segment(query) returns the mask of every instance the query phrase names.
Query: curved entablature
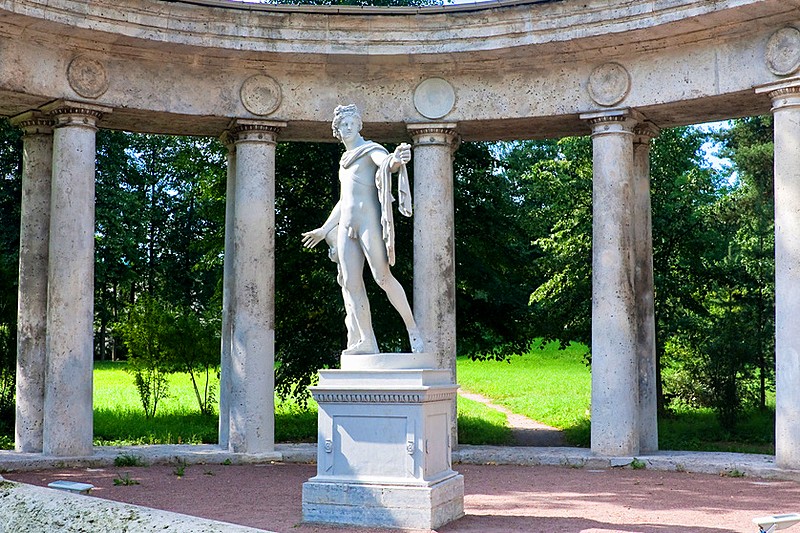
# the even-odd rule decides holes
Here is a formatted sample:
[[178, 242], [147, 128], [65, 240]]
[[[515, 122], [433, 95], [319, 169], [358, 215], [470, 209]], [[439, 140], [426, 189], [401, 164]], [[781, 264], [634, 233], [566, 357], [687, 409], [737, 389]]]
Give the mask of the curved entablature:
[[234, 119], [286, 121], [282, 140], [331, 140], [329, 122], [332, 109], [341, 102], [358, 102], [371, 137], [386, 140], [407, 139], [406, 124], [442, 121], [456, 124], [466, 140], [515, 139], [589, 133], [579, 114], [617, 107], [633, 107], [662, 127], [768, 112], [769, 100], [752, 89], [798, 73], [793, 63], [800, 50], [800, 0], [746, 0], [641, 2], [629, 0], [504, 0], [454, 8], [370, 8], [244, 4], [223, 0], [162, 1], [158, 0], [0, 0], [0, 114], [12, 116], [62, 98], [114, 108], [101, 122], [104, 127], [153, 132], [219, 135]]

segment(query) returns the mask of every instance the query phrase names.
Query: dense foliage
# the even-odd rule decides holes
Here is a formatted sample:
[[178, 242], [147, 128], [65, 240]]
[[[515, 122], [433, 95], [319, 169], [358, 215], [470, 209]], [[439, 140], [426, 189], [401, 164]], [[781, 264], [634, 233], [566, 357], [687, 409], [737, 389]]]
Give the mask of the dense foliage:
[[[738, 412], [749, 406], [767, 407], [774, 380], [772, 169], [771, 118], [738, 119], [714, 137], [696, 128], [667, 129], [652, 144], [652, 198], [657, 331], [662, 413], [681, 405], [714, 407], [727, 426], [733, 427]], [[218, 363], [221, 306], [226, 174], [226, 152], [216, 139], [170, 137], [103, 131], [98, 133], [95, 273], [96, 357], [102, 359], [132, 357], [132, 368], [147, 362], [145, 337], [160, 342], [157, 358], [162, 371], [189, 371], [200, 410], [210, 413], [216, 394], [207, 384]], [[592, 171], [590, 138], [567, 138], [556, 141], [530, 141], [500, 144], [464, 143], [455, 155], [457, 317], [459, 352], [485, 357], [501, 357], [540, 336], [565, 341], [590, 341]], [[276, 384], [281, 394], [303, 393], [319, 368], [334, 365], [345, 342], [344, 313], [335, 268], [322, 249], [304, 250], [299, 235], [324, 221], [338, 196], [337, 165], [342, 148], [334, 144], [278, 144], [276, 172]], [[4, 248], [0, 261], [0, 411], [8, 422], [13, 381], [21, 146], [19, 132], [3, 123], [0, 156], [0, 245]], [[405, 349], [406, 340], [400, 319], [378, 287], [368, 282], [377, 338], [383, 350]], [[398, 216], [396, 275], [410, 292], [412, 273], [411, 221]], [[702, 160], [701, 146], [710, 140], [716, 140], [733, 163], [734, 173], [710, 169]], [[155, 411], [158, 377], [141, 372], [141, 391], [151, 395], [146, 408]], [[139, 307], [148, 305], [160, 312], [147, 314]], [[151, 324], [138, 324], [149, 315]]]

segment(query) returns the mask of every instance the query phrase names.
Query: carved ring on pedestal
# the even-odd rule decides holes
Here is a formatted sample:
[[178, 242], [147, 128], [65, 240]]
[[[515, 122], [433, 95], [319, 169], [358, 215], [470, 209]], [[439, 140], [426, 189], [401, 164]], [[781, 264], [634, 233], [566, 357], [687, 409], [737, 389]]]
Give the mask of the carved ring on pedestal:
[[270, 76], [263, 74], [257, 74], [246, 79], [243, 83], [240, 90], [240, 98], [245, 108], [250, 112], [256, 115], [264, 116], [273, 113], [280, 105], [282, 98], [281, 88], [277, 81]]
[[612, 106], [622, 101], [629, 93], [631, 86], [631, 79], [629, 73], [623, 65], [615, 62], [608, 62], [597, 67], [591, 72], [588, 82], [588, 91], [591, 98], [598, 104], [604, 106]]
[[420, 83], [415, 89], [413, 98], [415, 107], [420, 114], [429, 119], [438, 119], [443, 117], [452, 111], [455, 103], [455, 92], [453, 86], [447, 81], [441, 78], [428, 78]]
[[107, 90], [109, 85], [106, 70], [101, 62], [86, 56], [80, 55], [74, 58], [70, 63], [67, 69], [67, 79], [72, 89], [79, 95], [83, 97], [95, 99], [103, 95]]
[[781, 76], [793, 74], [800, 68], [800, 30], [794, 27], [789, 26], [781, 29], [772, 34], [767, 43], [766, 50], [766, 60], [768, 68], [773, 74]]

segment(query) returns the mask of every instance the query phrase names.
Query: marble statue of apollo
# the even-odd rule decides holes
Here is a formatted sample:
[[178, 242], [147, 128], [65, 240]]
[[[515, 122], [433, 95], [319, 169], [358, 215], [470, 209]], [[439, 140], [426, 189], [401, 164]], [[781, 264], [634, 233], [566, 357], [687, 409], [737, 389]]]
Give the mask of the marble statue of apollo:
[[348, 344], [342, 355], [379, 353], [372, 326], [370, 310], [363, 275], [365, 260], [375, 281], [386, 293], [390, 301], [402, 318], [408, 332], [412, 353], [424, 352], [424, 345], [403, 288], [389, 270], [395, 261], [391, 186], [393, 173], [398, 173], [399, 212], [406, 216], [411, 216], [411, 199], [406, 164], [411, 160], [411, 147], [403, 143], [391, 154], [381, 145], [364, 139], [361, 134], [362, 122], [360, 114], [355, 104], [336, 107], [332, 124], [333, 135], [345, 145], [346, 150], [341, 158], [339, 168], [340, 198], [322, 227], [301, 234], [305, 248], [313, 248], [326, 237], [331, 249], [330, 256], [338, 265], [346, 316]]

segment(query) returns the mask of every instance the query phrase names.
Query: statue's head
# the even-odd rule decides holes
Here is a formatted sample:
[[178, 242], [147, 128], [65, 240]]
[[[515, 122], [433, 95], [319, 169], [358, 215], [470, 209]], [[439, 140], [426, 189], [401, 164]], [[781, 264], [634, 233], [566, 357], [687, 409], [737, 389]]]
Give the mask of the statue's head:
[[343, 119], [347, 117], [355, 117], [358, 122], [358, 131], [360, 131], [362, 126], [362, 121], [360, 112], [355, 104], [348, 105], [335, 107], [334, 116], [332, 123], [333, 136], [340, 140], [342, 140], [338, 130], [340, 124]]

